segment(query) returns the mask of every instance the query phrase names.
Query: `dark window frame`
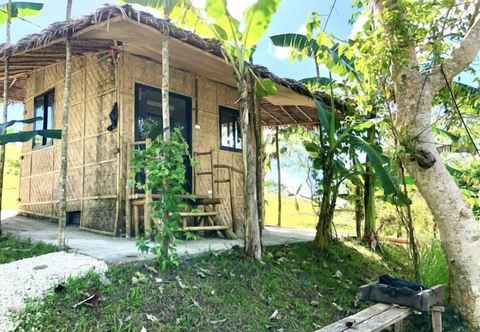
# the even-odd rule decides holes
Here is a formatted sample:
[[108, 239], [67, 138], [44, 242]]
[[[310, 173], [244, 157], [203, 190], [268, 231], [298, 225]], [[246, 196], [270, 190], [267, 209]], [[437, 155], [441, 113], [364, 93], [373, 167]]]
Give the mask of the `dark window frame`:
[[[53, 129], [54, 125], [55, 101], [55, 89], [53, 88], [39, 95], [34, 98], [33, 107], [33, 117], [42, 116], [41, 124], [42, 122], [42, 128], [37, 128], [37, 124], [40, 122], [34, 122], [32, 128], [34, 130], [42, 130]], [[42, 143], [36, 143], [35, 137], [32, 141], [32, 149], [41, 149], [53, 145], [53, 140], [50, 138], [42, 137]], [[37, 101], [41, 98], [43, 98], [43, 114], [37, 114]], [[52, 96], [51, 101], [51, 112], [49, 112], [49, 107], [50, 95]], [[49, 128], [49, 123], [51, 123], [51, 128]]]
[[[223, 106], [219, 106], [219, 146], [221, 150], [233, 152], [243, 152], [243, 141], [241, 141], [241, 147], [237, 147], [237, 134], [241, 134], [240, 119], [240, 112], [239, 110]], [[230, 118], [230, 120], [234, 124], [233, 131], [233, 146], [227, 146], [223, 145], [222, 138], [222, 123], [226, 123], [225, 118]], [[231, 120], [233, 117], [235, 120]]]

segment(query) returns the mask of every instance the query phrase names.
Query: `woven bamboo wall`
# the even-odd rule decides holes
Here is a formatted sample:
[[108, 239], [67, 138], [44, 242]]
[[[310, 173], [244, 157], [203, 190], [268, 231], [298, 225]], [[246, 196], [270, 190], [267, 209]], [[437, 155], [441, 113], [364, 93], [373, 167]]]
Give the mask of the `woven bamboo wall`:
[[[100, 54], [74, 57], [73, 64], [71, 102], [69, 121], [69, 145], [67, 187], [67, 211], [82, 211], [81, 227], [113, 234], [114, 231], [118, 157], [117, 148], [117, 131], [109, 132], [105, 129], [110, 125], [109, 114], [116, 99], [115, 78], [115, 67], [110, 58]], [[22, 154], [20, 192], [20, 208], [22, 212], [49, 217], [56, 217], [55, 203], [58, 199], [58, 183], [61, 141], [57, 140], [52, 145], [32, 150], [32, 142], [23, 143]], [[64, 76], [64, 62], [35, 71], [27, 82], [27, 95], [25, 101], [25, 117], [32, 117], [34, 97], [55, 88], [54, 121], [55, 128], [62, 128]], [[32, 125], [27, 125], [25, 129], [30, 129]]]
[[[225, 106], [238, 109], [236, 102], [238, 95], [236, 89], [176, 68], [171, 68], [171, 92], [192, 98], [192, 147], [194, 152], [204, 152], [213, 150], [214, 164], [223, 164], [242, 169], [242, 155], [238, 152], [223, 151], [219, 149], [219, 106]], [[124, 121], [124, 137], [128, 137], [129, 141], [125, 142], [128, 147], [127, 155], [131, 155], [131, 146], [134, 135], [134, 91], [135, 83], [139, 83], [160, 88], [162, 83], [161, 64], [126, 53], [122, 56], [120, 93], [121, 97], [120, 104], [125, 116]], [[243, 179], [241, 174], [234, 173], [233, 179], [234, 191], [234, 215], [237, 220], [243, 220]], [[219, 209], [227, 222], [232, 223], [232, 216], [228, 184], [217, 184], [215, 187], [216, 195], [222, 198], [222, 204]], [[211, 194], [211, 179], [207, 175], [194, 179], [195, 193], [201, 195]], [[198, 170], [210, 170], [210, 164], [209, 157], [199, 157], [198, 162]], [[225, 174], [221, 174], [225, 170], [216, 170], [216, 179], [222, 179]], [[198, 95], [198, 112], [195, 111], [195, 95]], [[199, 88], [195, 94], [195, 86]], [[196, 85], [194, 79], [198, 80]]]
[[[115, 90], [115, 67], [110, 59], [100, 54], [74, 57], [71, 108], [69, 122], [69, 146], [67, 192], [69, 211], [82, 211], [81, 227], [111, 234], [122, 233], [125, 226], [124, 212], [125, 190], [127, 183], [128, 164], [134, 138], [134, 90], [135, 82], [161, 88], [161, 64], [123, 52], [120, 56], [118, 78], [119, 90]], [[193, 133], [192, 138], [194, 152], [214, 151], [214, 164], [230, 165], [242, 171], [242, 153], [219, 150], [219, 105], [238, 109], [236, 89], [173, 67], [171, 73], [171, 91], [192, 98], [192, 107], [195, 108], [195, 95], [198, 95], [198, 111], [192, 110]], [[20, 192], [20, 210], [25, 213], [55, 218], [55, 203], [58, 199], [57, 193], [60, 157], [60, 141], [56, 141], [53, 145], [33, 150], [31, 141], [23, 144], [22, 153]], [[33, 98], [53, 88], [55, 88], [55, 105], [54, 118], [55, 128], [61, 128], [62, 122], [64, 74], [64, 63], [59, 63], [34, 72], [27, 82], [27, 96], [25, 100], [25, 117], [33, 116]], [[215, 194], [223, 199], [220, 211], [227, 222], [232, 223], [232, 215], [237, 229], [243, 219], [243, 175], [238, 172], [232, 172], [233, 202], [229, 200], [229, 184], [215, 184]], [[209, 195], [212, 185], [209, 177], [194, 178], [195, 194]], [[109, 133], [106, 129], [110, 123], [109, 114], [116, 100], [119, 104], [119, 129]], [[200, 157], [198, 166], [200, 170], [210, 169], [210, 160]], [[215, 179], [223, 179], [228, 175], [226, 169], [216, 169]], [[195, 93], [195, 79], [199, 90]], [[32, 125], [27, 125], [25, 129], [30, 129]]]

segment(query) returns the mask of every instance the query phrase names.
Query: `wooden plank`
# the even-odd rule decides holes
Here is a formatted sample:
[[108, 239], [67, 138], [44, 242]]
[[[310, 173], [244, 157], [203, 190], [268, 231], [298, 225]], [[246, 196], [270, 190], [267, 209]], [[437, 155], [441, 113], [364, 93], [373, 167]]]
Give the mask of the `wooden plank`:
[[403, 320], [408, 317], [412, 313], [411, 309], [403, 307], [391, 307], [391, 308], [379, 314], [374, 316], [367, 320], [351, 328], [344, 330], [346, 332], [381, 332], [386, 328], [391, 326]]
[[441, 332], [443, 331], [442, 320], [442, 314], [445, 310], [446, 309], [442, 306], [434, 306], [431, 313], [432, 319], [432, 328], [433, 332]]
[[193, 226], [185, 227], [181, 230], [186, 231], [205, 231], [222, 230], [226, 230], [230, 227], [226, 226], [222, 226], [218, 225], [219, 226]]
[[333, 332], [344, 331], [348, 328], [347, 324], [357, 324], [366, 320], [374, 316], [384, 312], [391, 308], [391, 305], [379, 303], [372, 306], [355, 314], [333, 323], [327, 326], [317, 330], [314, 332]]
[[216, 212], [181, 212], [178, 214], [182, 217], [200, 217], [215, 216], [219, 213]]

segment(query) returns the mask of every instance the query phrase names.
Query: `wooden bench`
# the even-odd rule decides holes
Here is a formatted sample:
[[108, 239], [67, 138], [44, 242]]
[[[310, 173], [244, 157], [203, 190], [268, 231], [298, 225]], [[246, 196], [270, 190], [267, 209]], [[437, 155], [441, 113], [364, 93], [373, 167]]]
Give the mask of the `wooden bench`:
[[[320, 329], [319, 329], [314, 332], [378, 332], [386, 329], [392, 327], [394, 332], [399, 332], [403, 330], [404, 320], [412, 314], [412, 309], [402, 306], [379, 303], [359, 312]], [[430, 310], [432, 318], [432, 324], [433, 332], [442, 332], [442, 312], [444, 312], [444, 306], [432, 306]]]
[[403, 320], [413, 313], [409, 308], [379, 303], [372, 306], [355, 314], [338, 321], [332, 324], [315, 331], [316, 332], [378, 332], [393, 326], [395, 332], [398, 332], [402, 330]]

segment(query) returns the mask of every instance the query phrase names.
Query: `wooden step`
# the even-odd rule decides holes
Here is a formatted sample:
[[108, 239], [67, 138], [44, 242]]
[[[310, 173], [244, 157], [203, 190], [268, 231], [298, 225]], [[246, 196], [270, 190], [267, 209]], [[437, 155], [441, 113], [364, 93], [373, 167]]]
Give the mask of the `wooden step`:
[[181, 212], [179, 213], [181, 217], [200, 217], [215, 216], [219, 213], [217, 212]]
[[214, 173], [210, 171], [205, 171], [203, 172], [197, 172], [196, 175], [199, 176], [207, 175], [211, 175]]
[[182, 230], [185, 231], [200, 231], [219, 230], [226, 230], [230, 227], [227, 226], [218, 225], [214, 226], [191, 226], [183, 227]]

